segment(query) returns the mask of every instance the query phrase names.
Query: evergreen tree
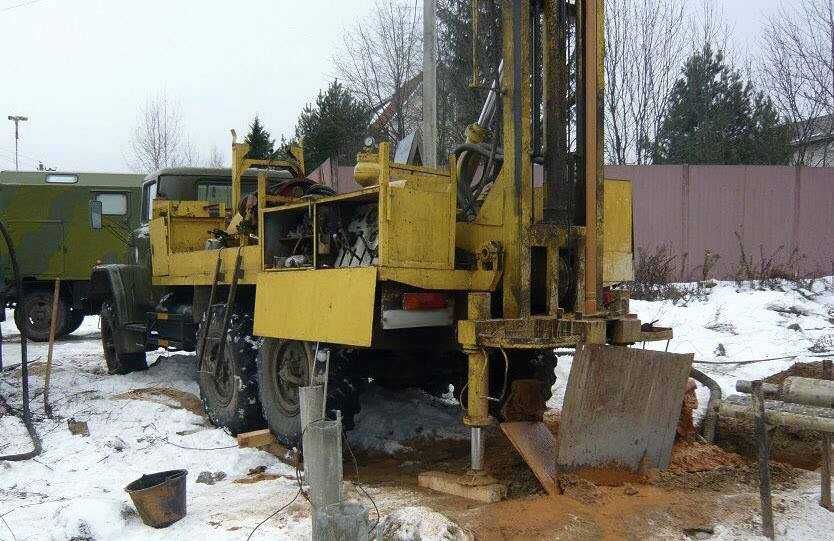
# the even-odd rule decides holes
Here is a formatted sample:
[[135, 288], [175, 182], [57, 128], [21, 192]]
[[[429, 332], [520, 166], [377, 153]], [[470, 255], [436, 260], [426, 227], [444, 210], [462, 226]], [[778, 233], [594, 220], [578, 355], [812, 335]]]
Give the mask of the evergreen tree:
[[688, 59], [683, 69], [683, 77], [676, 82], [673, 88], [669, 106], [658, 134], [654, 164], [787, 164], [791, 156], [789, 134], [770, 99], [754, 89], [752, 83], [743, 81], [738, 71], [727, 64], [722, 52], [714, 52], [709, 44]]
[[247, 156], [252, 159], [269, 159], [274, 151], [274, 140], [270, 139], [270, 134], [263, 126], [260, 121], [257, 114], [250, 125], [250, 130], [244, 141], [250, 146], [250, 150]]
[[302, 111], [295, 129], [296, 139], [303, 141], [306, 169], [311, 172], [327, 159], [333, 157], [342, 165], [354, 164], [356, 155], [362, 149], [363, 138], [367, 135], [370, 117], [368, 108], [357, 100], [335, 79], [329, 85], [326, 91], [320, 91], [314, 104], [307, 104]]

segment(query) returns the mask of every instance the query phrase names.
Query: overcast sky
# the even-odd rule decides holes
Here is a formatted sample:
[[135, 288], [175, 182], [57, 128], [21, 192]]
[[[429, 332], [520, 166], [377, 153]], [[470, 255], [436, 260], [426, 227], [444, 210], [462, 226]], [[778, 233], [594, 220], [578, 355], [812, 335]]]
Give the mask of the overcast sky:
[[[29, 115], [30, 121], [21, 125], [21, 169], [34, 168], [39, 160], [63, 170], [126, 170], [129, 141], [139, 110], [150, 95], [162, 92], [180, 103], [189, 139], [206, 156], [215, 144], [228, 159], [231, 127], [244, 134], [253, 115], [258, 113], [273, 135], [291, 134], [300, 109], [333, 77], [331, 58], [338, 45], [339, 31], [370, 11], [374, 0], [248, 0], [240, 2], [201, 0], [0, 0], [0, 131], [0, 169], [13, 169], [14, 140], [12, 123], [4, 119], [11, 114]], [[765, 14], [775, 9], [779, 0], [717, 0], [736, 31], [735, 38], [744, 50], [755, 40]]]

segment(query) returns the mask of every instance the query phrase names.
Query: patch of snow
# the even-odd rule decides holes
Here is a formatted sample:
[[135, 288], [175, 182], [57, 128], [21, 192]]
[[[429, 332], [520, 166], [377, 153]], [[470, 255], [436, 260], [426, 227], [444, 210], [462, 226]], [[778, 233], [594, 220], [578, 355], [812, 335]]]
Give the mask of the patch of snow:
[[418, 506], [410, 506], [397, 509], [386, 516], [379, 528], [383, 538], [387, 541], [412, 541], [431, 540], [454, 541], [467, 541], [473, 538], [445, 516], [426, 507]]

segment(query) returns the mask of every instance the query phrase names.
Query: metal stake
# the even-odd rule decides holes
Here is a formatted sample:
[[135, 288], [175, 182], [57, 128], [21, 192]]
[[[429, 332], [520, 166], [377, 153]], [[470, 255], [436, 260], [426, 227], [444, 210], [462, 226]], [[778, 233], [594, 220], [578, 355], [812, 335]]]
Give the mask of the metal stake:
[[[828, 510], [832, 510], [831, 492], [831, 473], [830, 469], [831, 461], [831, 435], [826, 433], [822, 437], [821, 476], [821, 490], [820, 505]], [[830, 381], [832, 377], [832, 360], [823, 360], [823, 378]]]
[[758, 452], [760, 483], [760, 494], [763, 535], [770, 539], [774, 539], [774, 528], [769, 467], [769, 448], [767, 430], [765, 419], [764, 397], [761, 380], [752, 382], [752, 405], [755, 416], [755, 422], [758, 445]]
[[43, 395], [44, 405], [44, 411], [48, 417], [52, 418], [52, 410], [49, 401], [49, 389], [50, 385], [54, 345], [58, 316], [58, 312], [60, 293], [60, 278], [56, 278], [54, 282], [54, 286], [51, 311], [51, 315], [48, 346]]

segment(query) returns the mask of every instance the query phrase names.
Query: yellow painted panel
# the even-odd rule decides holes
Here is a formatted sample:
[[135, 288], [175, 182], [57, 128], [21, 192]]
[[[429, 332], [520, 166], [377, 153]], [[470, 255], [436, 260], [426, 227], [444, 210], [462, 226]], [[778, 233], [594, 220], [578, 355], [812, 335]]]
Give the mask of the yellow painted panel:
[[204, 249], [206, 241], [210, 236], [209, 231], [216, 229], [225, 229], [225, 218], [199, 217], [170, 217], [171, 225], [169, 236], [169, 245], [171, 253], [195, 251]]
[[[219, 250], [201, 250], [197, 251], [169, 254], [168, 259], [170, 270], [170, 276], [154, 277], [153, 285], [210, 285], [213, 280]], [[257, 275], [261, 267], [261, 255], [257, 245], [243, 247], [241, 251], [243, 275], [238, 281], [242, 284], [254, 284]], [[231, 280], [231, 273], [234, 268], [238, 247], [229, 247], [222, 250], [222, 260], [221, 271], [226, 273], [226, 284]]]
[[380, 228], [388, 228], [387, 241], [381, 245], [381, 263], [390, 266], [445, 269], [452, 269], [454, 265], [454, 247], [449, 240], [455, 235], [455, 214], [450, 204], [450, 191], [454, 189], [450, 183], [437, 179], [425, 180], [412, 179], [407, 181], [390, 181], [387, 191], [388, 200], [383, 214], [380, 218]]
[[606, 179], [604, 186], [604, 246], [603, 269], [603, 283], [610, 283], [621, 282], [633, 280], [634, 275], [633, 258], [633, 215], [632, 186], [631, 181]]
[[153, 276], [162, 276], [167, 275], [169, 271], [168, 254], [168, 237], [167, 226], [165, 218], [153, 218], [149, 224], [149, 233], [151, 246], [152, 260], [152, 270]]
[[255, 335], [269, 337], [369, 347], [372, 339], [377, 271], [376, 267], [287, 271], [289, 272], [261, 272], [257, 278], [254, 329]]

